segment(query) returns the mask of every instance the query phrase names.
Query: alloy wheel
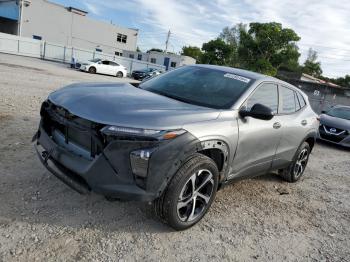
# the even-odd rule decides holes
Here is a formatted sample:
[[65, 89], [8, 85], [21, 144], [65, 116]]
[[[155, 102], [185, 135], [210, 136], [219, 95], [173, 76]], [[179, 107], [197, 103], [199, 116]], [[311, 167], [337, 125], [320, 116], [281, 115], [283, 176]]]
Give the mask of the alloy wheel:
[[308, 158], [308, 149], [306, 148], [304, 148], [299, 154], [295, 164], [294, 167], [294, 174], [295, 178], [296, 178], [300, 177], [303, 173], [306, 167]]
[[214, 184], [213, 174], [207, 169], [202, 169], [193, 174], [188, 180], [183, 187], [180, 193], [177, 204], [177, 212], [178, 216], [181, 221], [189, 222], [194, 220], [198, 217], [202, 215], [205, 211], [208, 205], [213, 194]]

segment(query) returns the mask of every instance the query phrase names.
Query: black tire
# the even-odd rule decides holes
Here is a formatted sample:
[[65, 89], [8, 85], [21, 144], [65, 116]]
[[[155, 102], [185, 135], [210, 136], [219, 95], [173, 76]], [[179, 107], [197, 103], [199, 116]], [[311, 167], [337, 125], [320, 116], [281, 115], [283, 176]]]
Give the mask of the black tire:
[[[214, 161], [206, 156], [199, 154], [194, 154], [188, 161], [184, 163], [174, 176], [161, 196], [154, 201], [155, 214], [164, 222], [176, 230], [184, 230], [194, 225], [202, 219], [210, 207], [215, 197], [218, 185], [218, 181], [219, 171]], [[196, 190], [191, 190], [197, 188]]]
[[90, 67], [88, 71], [89, 73], [94, 74], [96, 73], [96, 68], [94, 67]]
[[116, 75], [116, 77], [121, 78], [123, 77], [123, 73], [120, 71], [118, 71]]
[[[310, 145], [306, 142], [303, 142], [299, 148], [298, 149], [295, 155], [291, 164], [286, 169], [282, 170], [281, 175], [282, 178], [288, 182], [289, 182], [293, 183], [298, 181], [302, 176], [303, 175], [309, 159], [309, 155], [311, 151]], [[306, 151], [306, 156], [305, 154]]]

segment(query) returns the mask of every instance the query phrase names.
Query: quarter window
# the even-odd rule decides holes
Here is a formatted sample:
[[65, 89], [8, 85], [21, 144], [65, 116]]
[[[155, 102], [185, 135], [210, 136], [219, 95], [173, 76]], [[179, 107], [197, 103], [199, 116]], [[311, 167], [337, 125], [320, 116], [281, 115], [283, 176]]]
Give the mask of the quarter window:
[[254, 92], [252, 96], [250, 96], [246, 103], [246, 106], [247, 110], [251, 110], [252, 106], [258, 103], [266, 106], [270, 108], [273, 112], [275, 114], [277, 113], [278, 105], [278, 92], [277, 85], [275, 84], [269, 83], [265, 83], [258, 87]]
[[282, 106], [281, 113], [287, 114], [290, 113], [294, 113], [296, 110], [296, 104], [294, 91], [291, 89], [281, 86], [280, 89], [282, 101], [281, 102]]
[[303, 108], [306, 104], [306, 103], [302, 95], [298, 92], [296, 92], [298, 98], [301, 108]]

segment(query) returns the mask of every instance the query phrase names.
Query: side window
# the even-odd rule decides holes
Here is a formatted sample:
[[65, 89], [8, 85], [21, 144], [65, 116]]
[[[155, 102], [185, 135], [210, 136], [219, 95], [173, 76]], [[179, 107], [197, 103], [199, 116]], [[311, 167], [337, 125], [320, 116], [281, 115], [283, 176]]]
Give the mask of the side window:
[[110, 64], [109, 61], [105, 61], [107, 60], [101, 62], [103, 63], [101, 64], [108, 65]]
[[302, 109], [306, 104], [306, 103], [302, 95], [298, 92], [296, 92], [297, 94], [298, 99], [301, 107]]
[[282, 101], [281, 102], [282, 107], [281, 112], [282, 113], [292, 113], [296, 111], [295, 100], [294, 90], [287, 88], [283, 86], [281, 86], [280, 89]]
[[246, 103], [247, 110], [251, 110], [254, 104], [259, 103], [264, 105], [272, 109], [273, 113], [275, 114], [277, 113], [278, 105], [278, 93], [277, 84], [267, 83], [263, 84], [256, 89], [253, 94], [248, 99]]

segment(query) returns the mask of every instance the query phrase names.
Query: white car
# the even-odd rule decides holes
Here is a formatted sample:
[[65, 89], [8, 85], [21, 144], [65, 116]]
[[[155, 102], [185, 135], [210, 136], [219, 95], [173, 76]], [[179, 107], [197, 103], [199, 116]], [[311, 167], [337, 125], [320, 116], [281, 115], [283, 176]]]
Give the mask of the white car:
[[107, 60], [95, 59], [93, 59], [81, 64], [80, 69], [80, 70], [94, 74], [95, 73], [111, 75], [119, 77], [126, 77], [127, 75], [127, 71], [125, 67], [115, 62]]

